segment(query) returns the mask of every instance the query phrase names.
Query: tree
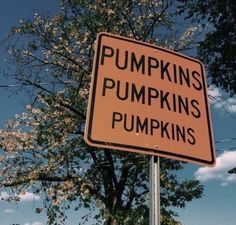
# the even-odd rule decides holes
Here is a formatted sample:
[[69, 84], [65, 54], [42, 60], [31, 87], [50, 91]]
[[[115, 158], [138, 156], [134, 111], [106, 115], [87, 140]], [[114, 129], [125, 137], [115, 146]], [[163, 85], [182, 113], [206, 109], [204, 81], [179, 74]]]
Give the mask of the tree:
[[188, 17], [194, 20], [200, 22], [204, 27], [208, 22], [209, 29], [204, 40], [200, 44], [198, 50], [198, 54], [200, 58], [207, 66], [208, 70], [208, 74], [211, 79], [212, 84], [217, 86], [228, 92], [233, 96], [236, 91], [236, 60], [235, 62], [236, 54], [236, 45], [235, 41], [236, 37], [236, 26], [235, 28], [236, 18], [235, 14], [236, 8], [235, 1], [231, 0], [221, 1], [222, 0], [192, 1], [187, 1], [183, 0], [183, 2], [186, 2], [181, 11], [182, 12], [188, 10]]
[[228, 171], [228, 173], [234, 174], [232, 173], [236, 174], [236, 167]]
[[[236, 17], [235, 13], [236, 9], [235, 1], [231, 0], [221, 1], [222, 0], [192, 1], [188, 1], [182, 0], [187, 3], [181, 6], [182, 10], [179, 12], [188, 12], [188, 17], [194, 20], [200, 22], [204, 27], [207, 22], [210, 28], [206, 35], [205, 39], [201, 41], [198, 50], [199, 58], [207, 65], [209, 81], [214, 85], [229, 93], [231, 97], [235, 95], [236, 91], [236, 41], [236, 27], [235, 25], [236, 21]], [[236, 173], [234, 168], [229, 171], [229, 173]]]
[[[94, 217], [98, 224], [115, 225], [148, 224], [148, 199], [149, 185], [148, 181], [149, 173], [148, 165], [149, 159], [145, 156], [93, 148], [86, 145], [83, 139], [83, 131], [86, 115], [87, 102], [96, 34], [102, 31], [110, 32], [180, 50], [188, 48], [191, 43], [192, 27], [185, 30], [182, 35], [175, 31], [173, 26], [173, 19], [176, 13], [178, 1], [103, 1], [65, 0], [61, 2], [62, 11], [51, 18], [44, 18], [36, 13], [32, 20], [22, 21], [19, 27], [13, 28], [9, 38], [11, 42], [8, 51], [15, 69], [15, 78], [23, 88], [30, 86], [30, 90], [32, 101], [27, 107], [27, 111], [6, 122], [6, 129], [0, 131], [2, 139], [0, 143], [1, 149], [0, 186], [4, 188], [11, 188], [16, 193], [7, 200], [18, 199], [19, 194], [29, 190], [44, 196], [44, 205], [48, 218], [48, 224], [62, 224], [66, 219], [65, 210], [70, 208], [72, 201], [77, 203], [77, 210], [82, 206], [92, 209], [97, 207], [98, 211]], [[203, 188], [198, 181], [192, 180], [178, 181], [177, 176], [174, 172], [183, 168], [183, 164], [177, 161], [163, 159], [161, 163], [161, 199], [162, 225], [177, 224], [176, 215], [169, 207], [185, 207], [188, 201], [201, 197]], [[170, 37], [162, 34], [167, 30], [171, 33]], [[37, 208], [35, 212], [40, 213], [44, 208]], [[89, 215], [84, 217], [84, 222], [88, 219]]]

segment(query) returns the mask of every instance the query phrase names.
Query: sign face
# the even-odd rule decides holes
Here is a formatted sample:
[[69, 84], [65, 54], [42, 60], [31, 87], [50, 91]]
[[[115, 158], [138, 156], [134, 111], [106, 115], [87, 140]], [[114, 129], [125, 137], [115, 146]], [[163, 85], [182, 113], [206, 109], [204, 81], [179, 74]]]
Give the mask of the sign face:
[[213, 166], [215, 162], [215, 157], [210, 115], [207, 98], [206, 83], [203, 65], [198, 60], [149, 44], [126, 38], [105, 33], [100, 33], [97, 38], [96, 51], [94, 63], [92, 85], [90, 91], [90, 95], [85, 132], [85, 139], [88, 144], [94, 146], [160, 156], [205, 165]]

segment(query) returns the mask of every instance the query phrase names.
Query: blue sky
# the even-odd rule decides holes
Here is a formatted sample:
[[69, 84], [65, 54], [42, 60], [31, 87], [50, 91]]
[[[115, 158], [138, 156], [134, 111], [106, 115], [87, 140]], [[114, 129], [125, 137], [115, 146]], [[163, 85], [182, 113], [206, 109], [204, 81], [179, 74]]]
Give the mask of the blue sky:
[[[236, 218], [236, 175], [231, 175], [227, 174], [227, 170], [236, 165], [236, 141], [226, 139], [236, 137], [235, 127], [236, 125], [236, 100], [233, 98], [228, 99], [228, 101], [222, 100], [224, 96], [221, 91], [215, 88], [211, 88], [208, 92], [221, 102], [211, 100], [212, 116], [215, 141], [220, 140], [220, 143], [216, 143], [217, 157], [217, 166], [211, 169], [188, 164], [180, 175], [180, 179], [193, 178], [198, 178], [204, 185], [205, 191], [203, 197], [188, 204], [184, 210], [179, 210], [180, 219], [184, 225], [231, 225], [235, 224]], [[33, 16], [34, 12], [52, 14], [58, 10], [58, 0], [9, 0], [1, 2], [0, 15], [0, 57], [0, 68], [3, 64], [3, 41], [11, 26], [16, 25], [20, 18], [28, 18]], [[5, 203], [0, 200], [0, 216], [1, 220], [0, 225], [8, 225], [14, 223], [18, 223], [22, 225], [46, 225], [46, 218], [44, 214], [40, 215], [34, 215], [34, 209], [41, 204], [42, 197], [33, 195], [29, 192], [22, 196], [21, 202], [18, 205]], [[9, 95], [8, 91], [4, 89], [0, 89], [0, 127], [3, 127], [3, 121], [14, 116], [17, 113], [24, 111], [23, 105], [27, 100], [23, 94], [17, 95]], [[66, 225], [73, 225], [78, 224], [78, 218], [83, 215], [84, 211], [80, 213], [71, 211], [69, 214], [69, 220]], [[0, 84], [12, 83], [7, 81], [0, 77]], [[8, 192], [2, 191], [0, 193], [2, 197], [7, 196]], [[92, 221], [87, 224], [92, 224]]]

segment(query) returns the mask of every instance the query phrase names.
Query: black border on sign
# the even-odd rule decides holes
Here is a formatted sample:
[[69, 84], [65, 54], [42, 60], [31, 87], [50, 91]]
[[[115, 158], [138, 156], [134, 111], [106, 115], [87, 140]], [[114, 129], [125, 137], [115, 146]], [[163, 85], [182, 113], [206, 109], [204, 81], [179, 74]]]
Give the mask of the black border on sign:
[[[213, 137], [211, 127], [210, 116], [207, 98], [206, 87], [204, 76], [204, 70], [203, 66], [201, 62], [197, 60], [166, 49], [146, 43], [134, 40], [119, 36], [115, 36], [111, 34], [105, 33], [99, 33], [97, 40], [97, 49], [95, 62], [96, 62], [93, 73], [93, 85], [90, 104], [90, 108], [88, 122], [88, 128], [86, 136], [87, 140], [92, 144], [96, 146], [105, 147], [112, 149], [113, 145], [116, 150], [120, 148], [122, 150], [127, 149], [127, 152], [131, 150], [135, 153], [135, 150], [142, 151], [146, 151], [148, 155], [153, 155], [150, 153], [157, 153], [168, 156], [176, 157], [180, 159], [193, 161], [196, 162], [207, 165], [214, 165], [215, 161], [214, 147], [213, 142]], [[194, 62], [200, 64], [201, 68], [201, 73], [202, 77], [203, 85], [204, 96], [206, 109], [208, 128], [209, 135], [210, 141], [211, 155], [211, 159], [210, 161], [193, 157], [180, 154], [173, 153], [171, 152], [167, 152], [163, 150], [152, 149], [133, 145], [128, 145], [117, 143], [106, 142], [102, 141], [94, 140], [91, 137], [93, 121], [95, 102], [95, 98], [97, 86], [98, 69], [100, 60], [100, 55], [102, 39], [103, 36], [137, 44], [156, 49], [166, 52], [170, 54], [173, 54], [186, 59]]]

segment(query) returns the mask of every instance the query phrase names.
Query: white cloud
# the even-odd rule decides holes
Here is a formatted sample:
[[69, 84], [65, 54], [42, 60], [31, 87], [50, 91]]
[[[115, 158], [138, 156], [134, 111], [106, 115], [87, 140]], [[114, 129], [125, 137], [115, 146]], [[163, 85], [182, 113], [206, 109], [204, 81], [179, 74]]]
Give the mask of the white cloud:
[[222, 186], [226, 186], [231, 183], [236, 183], [236, 174], [229, 174], [228, 171], [236, 166], [236, 151], [225, 151], [225, 152], [218, 156], [216, 160], [216, 164], [215, 167], [212, 168], [208, 167], [202, 167], [198, 169], [195, 173], [196, 180], [197, 179], [201, 181], [204, 182], [211, 180], [218, 180], [220, 181]]
[[30, 223], [28, 222], [23, 225], [45, 225], [42, 223], [37, 221], [37, 222]]
[[209, 95], [214, 98], [210, 98], [210, 103], [214, 103], [215, 100], [213, 99], [216, 98], [221, 97], [222, 93], [221, 94], [220, 89], [213, 86], [208, 87], [208, 91], [207, 89], [208, 95]]
[[19, 195], [20, 201], [24, 202], [22, 201], [36, 201], [40, 200], [40, 196], [38, 195], [33, 194], [35, 193], [28, 192], [23, 193], [25, 194], [21, 194]]
[[1, 192], [0, 196], [1, 200], [4, 200], [8, 198], [9, 196], [10, 195], [6, 192]]
[[16, 212], [12, 209], [5, 209], [3, 212], [7, 214], [13, 213]]
[[[20, 194], [18, 197], [20, 198], [20, 202], [35, 201], [36, 201], [40, 200], [40, 196], [30, 192], [25, 192], [24, 194]], [[6, 192], [1, 192], [0, 196], [0, 200], [5, 200], [11, 196]]]
[[236, 98], [234, 97], [230, 97], [229, 94], [227, 94], [218, 88], [213, 86], [210, 86], [208, 89], [208, 95], [210, 96], [209, 101], [214, 107], [218, 109], [222, 109], [226, 110], [231, 113], [236, 113]]

